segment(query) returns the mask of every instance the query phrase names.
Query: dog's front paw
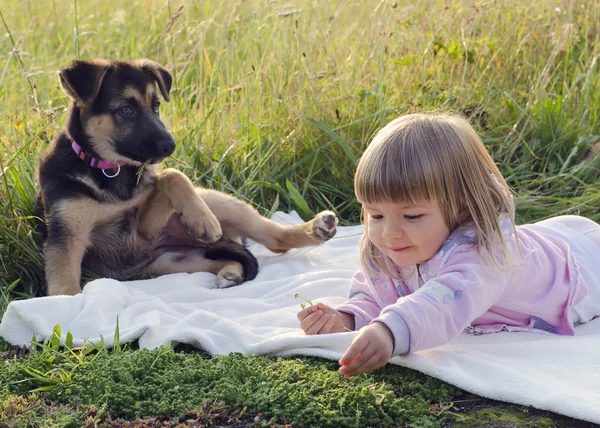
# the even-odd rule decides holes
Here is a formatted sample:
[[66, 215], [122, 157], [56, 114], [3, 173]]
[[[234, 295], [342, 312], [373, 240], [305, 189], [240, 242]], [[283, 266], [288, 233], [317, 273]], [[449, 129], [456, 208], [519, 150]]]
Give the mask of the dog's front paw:
[[212, 243], [218, 241], [222, 235], [222, 231], [220, 223], [213, 213], [210, 211], [204, 212], [200, 214], [192, 210], [186, 210], [179, 213], [182, 222], [186, 227], [189, 233], [196, 238], [207, 243]]
[[222, 289], [227, 288], [241, 284], [243, 281], [243, 268], [241, 264], [236, 262], [231, 262], [233, 263], [227, 265], [222, 269], [218, 273], [215, 282], [215, 288]]
[[82, 290], [79, 284], [75, 283], [70, 283], [67, 281], [63, 282], [48, 282], [47, 287], [47, 296], [64, 295], [73, 296], [81, 292]]
[[331, 211], [322, 211], [321, 213], [317, 214], [313, 220], [313, 228], [312, 232], [315, 237], [320, 240], [324, 242], [334, 237], [337, 231], [338, 217]]

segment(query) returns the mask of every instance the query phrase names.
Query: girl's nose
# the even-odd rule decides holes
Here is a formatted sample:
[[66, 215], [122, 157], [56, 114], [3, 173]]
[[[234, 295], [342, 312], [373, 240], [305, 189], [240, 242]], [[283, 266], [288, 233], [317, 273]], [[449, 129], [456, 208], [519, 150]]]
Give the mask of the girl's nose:
[[388, 239], [392, 239], [401, 238], [405, 235], [404, 231], [400, 225], [392, 223], [387, 223], [382, 233], [382, 237]]

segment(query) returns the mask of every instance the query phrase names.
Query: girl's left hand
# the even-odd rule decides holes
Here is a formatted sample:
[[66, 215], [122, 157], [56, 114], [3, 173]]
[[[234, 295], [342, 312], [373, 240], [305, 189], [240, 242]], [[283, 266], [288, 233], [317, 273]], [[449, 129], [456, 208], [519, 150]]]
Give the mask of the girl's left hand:
[[384, 366], [392, 356], [394, 345], [394, 339], [392, 333], [384, 323], [376, 322], [361, 329], [356, 336], [346, 352], [338, 362], [341, 366], [340, 373], [346, 377], [350, 377], [359, 374], [371, 371]]

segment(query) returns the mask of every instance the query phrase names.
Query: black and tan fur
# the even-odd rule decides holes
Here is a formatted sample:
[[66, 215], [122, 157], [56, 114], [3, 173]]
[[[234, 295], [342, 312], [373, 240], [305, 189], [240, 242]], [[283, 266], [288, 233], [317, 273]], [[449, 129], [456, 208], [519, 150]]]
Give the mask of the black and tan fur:
[[[166, 101], [170, 101], [171, 75], [161, 65], [148, 60], [118, 61], [93, 60], [73, 62], [59, 72], [61, 87], [72, 100], [65, 130], [59, 134], [45, 152], [39, 165], [38, 180], [41, 190], [38, 200], [38, 214], [44, 221], [44, 254], [48, 295], [75, 294], [81, 291], [80, 285], [82, 264], [103, 277], [126, 279], [143, 272], [158, 274], [205, 271], [217, 274], [216, 286], [222, 288], [253, 279], [258, 271], [257, 261], [242, 244], [245, 237], [258, 242], [275, 252], [284, 252], [292, 248], [321, 244], [335, 235], [337, 219], [331, 211], [322, 212], [309, 222], [295, 226], [282, 226], [263, 217], [246, 203], [221, 192], [195, 187], [185, 175], [174, 169], [159, 169], [160, 162], [175, 150], [175, 142], [159, 117], [159, 100], [157, 89]], [[73, 139], [90, 155], [112, 163], [126, 162], [116, 177], [108, 179], [100, 169], [91, 167], [70, 148]], [[140, 170], [141, 166], [148, 161], [152, 162]]]

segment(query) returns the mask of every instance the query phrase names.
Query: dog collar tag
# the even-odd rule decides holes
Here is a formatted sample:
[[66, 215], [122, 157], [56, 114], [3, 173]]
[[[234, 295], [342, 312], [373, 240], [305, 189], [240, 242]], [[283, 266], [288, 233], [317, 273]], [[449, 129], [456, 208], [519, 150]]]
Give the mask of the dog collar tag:
[[102, 169], [102, 173], [108, 178], [114, 178], [118, 176], [120, 172], [120, 165], [117, 165], [116, 171], [114, 174], [110, 175], [106, 172], [108, 170], [106, 169]]

